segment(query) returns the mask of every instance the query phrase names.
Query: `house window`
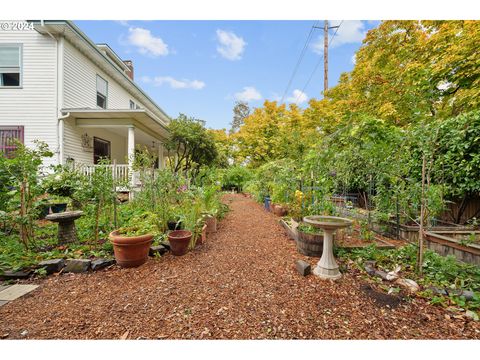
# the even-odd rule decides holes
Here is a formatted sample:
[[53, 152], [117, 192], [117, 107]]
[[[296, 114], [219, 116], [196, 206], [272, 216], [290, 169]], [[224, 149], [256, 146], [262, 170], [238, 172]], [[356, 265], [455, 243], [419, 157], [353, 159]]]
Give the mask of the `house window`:
[[94, 159], [94, 164], [98, 164], [99, 163], [101, 159], [106, 159], [110, 160], [111, 158], [111, 142], [100, 138], [94, 137], [93, 151]]
[[129, 106], [131, 110], [136, 109], [136, 105], [135, 102], [134, 102], [131, 100], [130, 99]]
[[0, 88], [7, 87], [20, 87], [22, 78], [21, 73], [22, 46], [17, 44], [0, 44]]
[[17, 148], [16, 140], [24, 144], [24, 126], [0, 126], [0, 154], [9, 158], [13, 156]]
[[101, 108], [106, 109], [107, 106], [108, 82], [98, 75], [97, 76], [96, 86], [97, 88], [97, 106]]

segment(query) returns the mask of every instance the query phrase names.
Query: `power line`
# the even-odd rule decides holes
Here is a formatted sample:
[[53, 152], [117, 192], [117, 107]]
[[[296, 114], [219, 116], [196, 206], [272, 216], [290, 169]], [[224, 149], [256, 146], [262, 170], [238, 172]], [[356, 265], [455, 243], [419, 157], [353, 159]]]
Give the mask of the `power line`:
[[[304, 93], [305, 90], [308, 86], [318, 68], [322, 62], [322, 58], [320, 58], [313, 70], [305, 85], [302, 89], [301, 93], [298, 94], [296, 99], [295, 104], [298, 105], [298, 101], [300, 97], [301, 94]], [[342, 20], [336, 29], [335, 33], [333, 34], [331, 38], [330, 37], [329, 46], [330, 46], [332, 42], [343, 22], [343, 20]]]
[[308, 35], [306, 41], [298, 59], [288, 83], [284, 93], [281, 99], [280, 103], [283, 103], [284, 99], [287, 94], [289, 89], [298, 69], [301, 62], [307, 49], [309, 44], [315, 28], [318, 24], [319, 20], [317, 20], [312, 26]]

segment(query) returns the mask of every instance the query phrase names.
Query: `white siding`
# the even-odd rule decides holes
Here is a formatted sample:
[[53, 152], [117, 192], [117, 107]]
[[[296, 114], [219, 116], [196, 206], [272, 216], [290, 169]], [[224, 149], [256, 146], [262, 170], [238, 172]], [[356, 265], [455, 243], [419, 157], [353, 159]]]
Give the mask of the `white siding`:
[[132, 100], [142, 108], [143, 105], [121, 86], [105, 73], [88, 58], [69, 42], [65, 40], [64, 51], [64, 101], [63, 108], [87, 108], [96, 109], [96, 75], [98, 74], [108, 82], [108, 90], [107, 109], [129, 109], [129, 101]]
[[[129, 109], [131, 99], [139, 106], [143, 108], [143, 104], [135, 98], [121, 86], [97, 66], [86, 56], [69, 42], [65, 40], [64, 47], [64, 101], [63, 108], [87, 108], [96, 109], [96, 78], [97, 74], [104, 78], [108, 83], [107, 109]], [[64, 139], [64, 153], [65, 158], [70, 157], [74, 158], [76, 162], [87, 164], [93, 163], [93, 154], [84, 152], [81, 146], [81, 134], [86, 132], [91, 136], [95, 135], [111, 141], [112, 145], [112, 160], [116, 159], [118, 163], [125, 163], [126, 142], [125, 138], [108, 131], [100, 131], [100, 129], [88, 129], [89, 131], [76, 128], [72, 122], [67, 121], [65, 124]]]
[[93, 144], [93, 137], [95, 136], [111, 142], [111, 161], [115, 160], [119, 164], [123, 164], [127, 163], [126, 158], [127, 141], [126, 138], [110, 131], [98, 128], [79, 128], [74, 125], [74, 119], [65, 121], [64, 134], [64, 138], [65, 148], [64, 153], [65, 159], [70, 158], [74, 159], [76, 165], [82, 164], [86, 165], [93, 164], [93, 152], [89, 152], [82, 149], [81, 136], [86, 133], [92, 138], [92, 146]]
[[[23, 45], [23, 73], [22, 88], [0, 88], [0, 125], [23, 125], [25, 129], [25, 144], [33, 147], [33, 140], [38, 139], [46, 142], [54, 153], [58, 150], [57, 140], [56, 87], [56, 41], [33, 30], [29, 31], [0, 31], [0, 44], [9, 43], [19, 43]], [[53, 158], [45, 159], [44, 165], [49, 165], [57, 162], [56, 154]]]

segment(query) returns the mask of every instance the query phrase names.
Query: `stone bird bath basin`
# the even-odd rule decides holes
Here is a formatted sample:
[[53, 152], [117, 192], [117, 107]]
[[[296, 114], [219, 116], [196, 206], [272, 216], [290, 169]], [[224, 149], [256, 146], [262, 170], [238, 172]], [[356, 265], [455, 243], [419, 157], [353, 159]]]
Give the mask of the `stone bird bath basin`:
[[322, 216], [314, 215], [302, 218], [304, 222], [314, 227], [322, 229], [324, 233], [323, 250], [322, 256], [313, 271], [314, 274], [322, 279], [333, 279], [333, 280], [341, 278], [341, 274], [333, 254], [333, 234], [339, 229], [349, 227], [353, 224], [353, 221], [345, 218], [330, 216]]

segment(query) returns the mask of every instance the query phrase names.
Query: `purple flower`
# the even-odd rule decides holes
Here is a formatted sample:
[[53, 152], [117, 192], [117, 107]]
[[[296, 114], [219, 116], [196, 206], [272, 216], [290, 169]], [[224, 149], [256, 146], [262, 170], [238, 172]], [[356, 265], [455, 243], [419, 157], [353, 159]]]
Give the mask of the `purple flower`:
[[177, 192], [181, 193], [187, 191], [188, 187], [187, 189], [187, 185], [184, 185], [180, 186], [177, 190]]

